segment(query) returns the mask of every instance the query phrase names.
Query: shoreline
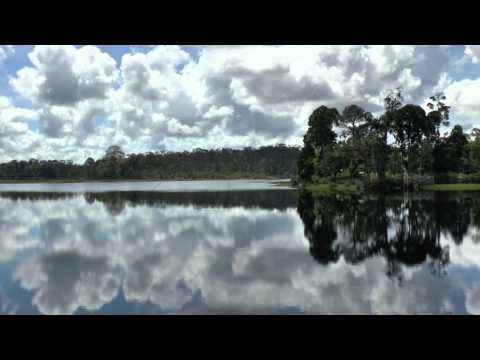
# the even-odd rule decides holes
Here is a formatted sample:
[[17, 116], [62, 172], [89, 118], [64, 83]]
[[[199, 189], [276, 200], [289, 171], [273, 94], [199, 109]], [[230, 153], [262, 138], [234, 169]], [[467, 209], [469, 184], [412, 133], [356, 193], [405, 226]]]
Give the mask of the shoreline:
[[[235, 177], [233, 178], [202, 178], [180, 179], [97, 179], [93, 180], [73, 179], [31, 180], [0, 180], [0, 185], [17, 184], [72, 184], [95, 183], [126, 183], [149, 182], [178, 182], [201, 181], [249, 181], [256, 180], [269, 182], [276, 187], [287, 187], [291, 190], [302, 190], [316, 193], [337, 194], [345, 193], [358, 194], [372, 192], [370, 191], [365, 191], [362, 187], [357, 184], [351, 183], [314, 184], [305, 184], [300, 186], [292, 184], [291, 180], [281, 180], [277, 178], [265, 177]], [[411, 193], [428, 192], [441, 192], [480, 191], [480, 183], [457, 183], [455, 184], [436, 184], [423, 186], [419, 190]]]
[[[318, 184], [311, 184], [300, 186], [296, 186], [291, 183], [291, 181], [274, 181], [272, 185], [279, 186], [287, 186], [295, 190], [304, 190], [312, 192], [325, 193], [380, 193], [377, 191], [366, 191], [356, 184], [348, 183]], [[476, 191], [480, 191], [480, 183], [457, 183], [455, 184], [436, 184], [423, 186], [417, 191], [412, 191], [412, 193], [431, 192], [445, 192]], [[391, 193], [388, 191], [384, 193]]]
[[476, 183], [459, 183], [457, 184], [439, 184], [429, 185], [422, 188], [423, 191], [439, 191], [437, 192], [446, 191], [480, 191], [480, 184]]

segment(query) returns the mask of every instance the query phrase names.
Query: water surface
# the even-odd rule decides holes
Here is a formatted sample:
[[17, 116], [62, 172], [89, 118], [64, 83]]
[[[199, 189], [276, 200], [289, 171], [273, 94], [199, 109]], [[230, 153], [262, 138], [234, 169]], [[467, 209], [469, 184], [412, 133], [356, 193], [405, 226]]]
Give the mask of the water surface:
[[129, 184], [118, 184], [106, 191], [64, 191], [49, 183], [50, 192], [40, 191], [36, 185], [22, 184], [23, 191], [0, 192], [0, 312], [10, 314], [414, 314], [480, 314], [480, 194], [445, 193], [410, 196], [322, 196], [282, 189], [264, 189], [268, 182], [253, 182], [261, 184], [262, 189], [225, 191], [224, 184], [210, 186], [209, 191], [169, 192], [140, 190], [128, 191]]
[[149, 192], [153, 191], [170, 192], [187, 192], [210, 191], [225, 191], [281, 189], [285, 189], [289, 187], [275, 185], [272, 181], [262, 180], [196, 180], [194, 181], [146, 181], [104, 182], [100, 181], [96, 182], [62, 183], [8, 183], [0, 184], [0, 192], [13, 192], [17, 191], [28, 192], [77, 192], [75, 193], [96, 192], [131, 191], [136, 191]]

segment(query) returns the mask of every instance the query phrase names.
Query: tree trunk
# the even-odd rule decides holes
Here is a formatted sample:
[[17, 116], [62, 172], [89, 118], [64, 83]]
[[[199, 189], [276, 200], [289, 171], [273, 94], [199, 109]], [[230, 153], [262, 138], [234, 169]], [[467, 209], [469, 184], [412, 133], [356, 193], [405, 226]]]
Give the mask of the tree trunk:
[[382, 136], [382, 140], [380, 148], [380, 151], [378, 155], [378, 170], [377, 168], [378, 174], [378, 178], [380, 182], [385, 182], [386, 178], [386, 173], [385, 168], [386, 160], [387, 140], [387, 135], [385, 132]]
[[404, 187], [409, 188], [409, 182], [408, 163], [408, 154], [406, 154], [402, 153], [402, 163], [403, 177], [403, 181]]

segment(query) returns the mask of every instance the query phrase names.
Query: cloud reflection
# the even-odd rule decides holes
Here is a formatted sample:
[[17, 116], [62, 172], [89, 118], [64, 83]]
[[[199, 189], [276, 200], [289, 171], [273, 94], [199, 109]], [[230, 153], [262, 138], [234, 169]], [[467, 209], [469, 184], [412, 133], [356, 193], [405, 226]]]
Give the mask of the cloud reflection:
[[[472, 279], [480, 268], [480, 254], [472, 232], [476, 225], [469, 223], [459, 244], [459, 233], [442, 230], [434, 234], [435, 243], [424, 242], [426, 255], [410, 263], [396, 253], [405, 246], [419, 250], [406, 238], [399, 243], [401, 215], [396, 206], [388, 204], [386, 240], [389, 246], [378, 247], [380, 235], [375, 233], [366, 236], [369, 224], [364, 224], [362, 232], [355, 238], [346, 208], [353, 209], [352, 201], [335, 204], [330, 213], [325, 199], [309, 199], [317, 212], [307, 209], [313, 218], [307, 220], [294, 195], [280, 199], [275, 192], [250, 192], [246, 197], [209, 194], [186, 196], [118, 193], [81, 195], [56, 198], [14, 198], [4, 195], [0, 197], [0, 226], [2, 231], [0, 267], [11, 272], [13, 281], [32, 294], [31, 302], [43, 314], [73, 314], [83, 309], [95, 313], [121, 296], [127, 304], [152, 304], [158, 313], [380, 313], [434, 313], [461, 312], [480, 313], [480, 292]], [[448, 276], [433, 276], [428, 260], [436, 255], [436, 248], [449, 250]], [[387, 275], [389, 269], [402, 272], [401, 285]], [[464, 304], [451, 294], [460, 291], [464, 294]], [[368, 212], [368, 202], [358, 206], [358, 211]], [[319, 245], [312, 253], [312, 236]], [[429, 201], [413, 205], [424, 207], [429, 205]], [[423, 220], [430, 226], [433, 220]]]

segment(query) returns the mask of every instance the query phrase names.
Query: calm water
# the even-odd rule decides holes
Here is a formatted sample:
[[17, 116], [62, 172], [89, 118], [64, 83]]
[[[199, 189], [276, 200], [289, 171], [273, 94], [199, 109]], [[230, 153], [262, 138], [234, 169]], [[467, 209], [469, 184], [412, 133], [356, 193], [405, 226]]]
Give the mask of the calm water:
[[[480, 314], [480, 193], [424, 194], [407, 198], [403, 196], [315, 196], [275, 187], [266, 182], [236, 181], [233, 192], [231, 182], [180, 182], [156, 188], [154, 183], [84, 185], [10, 185], [0, 191], [0, 312], [11, 314], [323, 314], [429, 314], [433, 313]], [[176, 192], [183, 186], [191, 192]]]
[[286, 189], [287, 187], [283, 186], [279, 187], [270, 182], [263, 180], [226, 180], [220, 181], [202, 180], [200, 181], [141, 181], [119, 182], [94, 182], [68, 183], [4, 184], [0, 184], [0, 192], [22, 191], [23, 192], [48, 192], [89, 193], [125, 191], [136, 192], [149, 192], [153, 191], [170, 192], [188, 192], [211, 191], [228, 191], [251, 190]]

